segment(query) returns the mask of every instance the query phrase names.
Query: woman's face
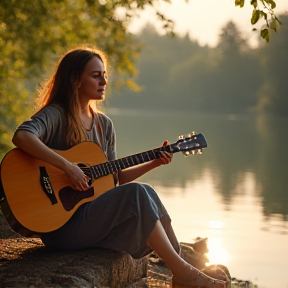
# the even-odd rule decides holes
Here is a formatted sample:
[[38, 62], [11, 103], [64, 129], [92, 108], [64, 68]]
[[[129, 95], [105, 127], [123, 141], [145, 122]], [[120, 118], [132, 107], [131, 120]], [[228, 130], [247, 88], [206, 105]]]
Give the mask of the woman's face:
[[107, 83], [106, 71], [103, 63], [96, 55], [87, 63], [83, 72], [81, 76], [78, 91], [79, 102], [85, 101], [89, 102], [89, 100], [105, 100], [105, 91]]

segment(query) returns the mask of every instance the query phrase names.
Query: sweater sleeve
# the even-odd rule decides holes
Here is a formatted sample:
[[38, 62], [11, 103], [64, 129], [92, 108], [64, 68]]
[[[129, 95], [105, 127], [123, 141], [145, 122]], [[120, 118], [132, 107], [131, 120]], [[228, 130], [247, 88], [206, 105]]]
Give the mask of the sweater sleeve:
[[25, 130], [30, 132], [36, 135], [44, 144], [53, 149], [63, 150], [68, 148], [65, 144], [66, 119], [63, 109], [59, 106], [51, 105], [44, 108], [35, 114], [28, 120], [22, 123], [17, 129], [15, 133], [20, 130]]

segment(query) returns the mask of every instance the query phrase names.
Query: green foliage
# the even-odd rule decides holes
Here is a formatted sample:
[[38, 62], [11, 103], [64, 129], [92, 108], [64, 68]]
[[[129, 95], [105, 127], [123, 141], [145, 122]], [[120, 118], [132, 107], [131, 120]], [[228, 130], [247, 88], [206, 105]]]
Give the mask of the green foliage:
[[[31, 114], [35, 95], [29, 83], [35, 84], [35, 79], [39, 80], [50, 73], [58, 57], [67, 50], [86, 43], [104, 50], [110, 60], [111, 66], [115, 68], [111, 78], [113, 83], [128, 84], [132, 87], [137, 88], [132, 79], [136, 72], [134, 63], [139, 54], [139, 45], [133, 40], [132, 35], [126, 33], [126, 27], [132, 13], [136, 10], [142, 9], [147, 5], [153, 6], [155, 1], [137, 0], [100, 1], [82, 0], [26, 0], [22, 1], [10, 0], [0, 0], [0, 51], [1, 55], [0, 66], [0, 90], [1, 100], [0, 116], [1, 122], [0, 131], [1, 139], [13, 131], [20, 122]], [[120, 20], [117, 15], [118, 8], [125, 8], [126, 13]], [[163, 15], [163, 22], [168, 21]]]
[[265, 28], [266, 29], [262, 29], [261, 32], [261, 37], [264, 38], [268, 43], [270, 40], [270, 33], [269, 29]]
[[245, 3], [245, 0], [235, 0], [235, 6], [240, 6], [241, 9], [244, 5]]
[[[111, 65], [114, 69], [110, 75], [110, 83], [119, 87], [125, 85], [137, 91], [141, 88], [133, 79], [137, 73], [135, 63], [140, 51], [140, 46], [135, 38], [127, 32], [127, 26], [134, 13], [148, 6], [154, 7], [155, 13], [161, 21], [168, 34], [173, 35], [173, 29], [174, 23], [165, 16], [162, 12], [157, 10], [156, 0], [118, 0], [114, 1], [106, 0], [25, 0], [21, 1], [11, 0], [0, 0], [0, 51], [1, 55], [0, 66], [0, 142], [10, 138], [11, 134], [20, 122], [27, 118], [32, 113], [35, 95], [34, 88], [38, 81], [49, 74], [53, 68], [55, 62], [62, 53], [81, 44], [93, 45], [105, 51], [110, 60]], [[161, 47], [162, 51], [154, 51], [156, 59], [150, 53], [147, 63], [154, 65], [153, 61], [161, 61], [158, 65], [164, 65], [155, 68], [152, 74], [157, 71], [161, 81], [170, 77], [178, 78], [180, 74], [172, 76], [174, 72], [170, 75], [169, 65], [173, 65], [176, 60], [175, 51], [182, 51], [177, 53], [184, 65], [188, 56], [188, 48], [197, 53], [201, 50], [197, 43], [190, 43], [186, 37], [181, 44], [170, 39], [165, 41], [169, 47], [174, 47], [174, 50], [169, 50], [169, 61], [167, 61], [167, 46]], [[272, 12], [276, 5], [273, 0], [252, 0], [251, 3], [256, 11], [253, 23], [262, 17], [268, 22], [268, 14], [271, 16], [268, 29], [261, 32], [262, 37], [269, 41], [271, 30], [277, 31], [280, 22]], [[235, 4], [241, 7], [245, 4], [244, 0], [236, 0]], [[200, 52], [198, 61], [190, 60], [200, 64], [203, 58]], [[263, 9], [259, 8], [259, 3], [269, 11], [267, 15]], [[151, 83], [157, 82], [154, 77], [150, 76]], [[156, 92], [163, 93], [163, 86]], [[173, 98], [165, 100], [173, 103]], [[123, 12], [120, 18], [119, 9]], [[204, 65], [209, 66], [209, 62]]]
[[252, 13], [251, 24], [253, 24], [253, 25], [257, 23], [260, 17], [260, 11], [256, 9], [254, 9]]
[[[274, 9], [276, 8], [276, 2], [272, 0], [251, 0], [250, 3], [253, 7], [253, 9], [251, 19], [251, 24], [254, 25], [263, 17], [265, 19], [266, 27], [266, 28], [261, 29], [260, 33], [261, 37], [267, 41], [268, 43], [270, 40], [270, 36], [271, 30], [277, 32], [276, 26], [281, 23], [274, 13]], [[241, 8], [244, 7], [245, 1], [246, 0], [235, 0], [235, 6], [240, 6]], [[258, 29], [254, 28], [253, 27], [253, 31]], [[270, 25], [269, 22], [274, 24]]]

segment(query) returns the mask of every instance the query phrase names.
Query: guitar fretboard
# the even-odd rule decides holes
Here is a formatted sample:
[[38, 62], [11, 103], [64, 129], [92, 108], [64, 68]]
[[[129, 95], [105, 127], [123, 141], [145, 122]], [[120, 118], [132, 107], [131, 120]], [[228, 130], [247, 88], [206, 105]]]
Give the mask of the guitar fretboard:
[[155, 159], [160, 158], [164, 151], [166, 151], [172, 153], [171, 145], [167, 145], [162, 147], [140, 153], [139, 153], [122, 158], [115, 160], [107, 162], [92, 166], [90, 166], [91, 171], [94, 179], [96, 179], [113, 173], [119, 170], [123, 170], [123, 169], [138, 165]]
[[122, 158], [95, 165], [88, 167], [80, 167], [86, 175], [95, 180], [96, 179], [112, 174], [117, 171], [147, 162], [159, 158], [164, 155], [165, 152], [174, 153], [181, 151], [183, 152], [187, 152], [195, 150], [200, 150], [203, 148], [207, 147], [206, 140], [202, 134], [195, 135], [191, 135], [186, 138], [181, 138], [175, 143], [169, 145], [163, 146], [150, 150], [132, 155]]

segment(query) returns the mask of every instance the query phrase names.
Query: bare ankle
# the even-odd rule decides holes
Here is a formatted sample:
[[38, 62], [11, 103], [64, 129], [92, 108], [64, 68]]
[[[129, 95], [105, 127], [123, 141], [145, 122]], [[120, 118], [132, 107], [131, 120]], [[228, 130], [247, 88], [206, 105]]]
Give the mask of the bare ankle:
[[192, 275], [191, 270], [195, 269], [189, 264], [183, 260], [183, 263], [180, 263], [183, 265], [178, 266], [177, 269], [178, 270], [172, 271], [174, 277], [185, 280], [191, 279]]

